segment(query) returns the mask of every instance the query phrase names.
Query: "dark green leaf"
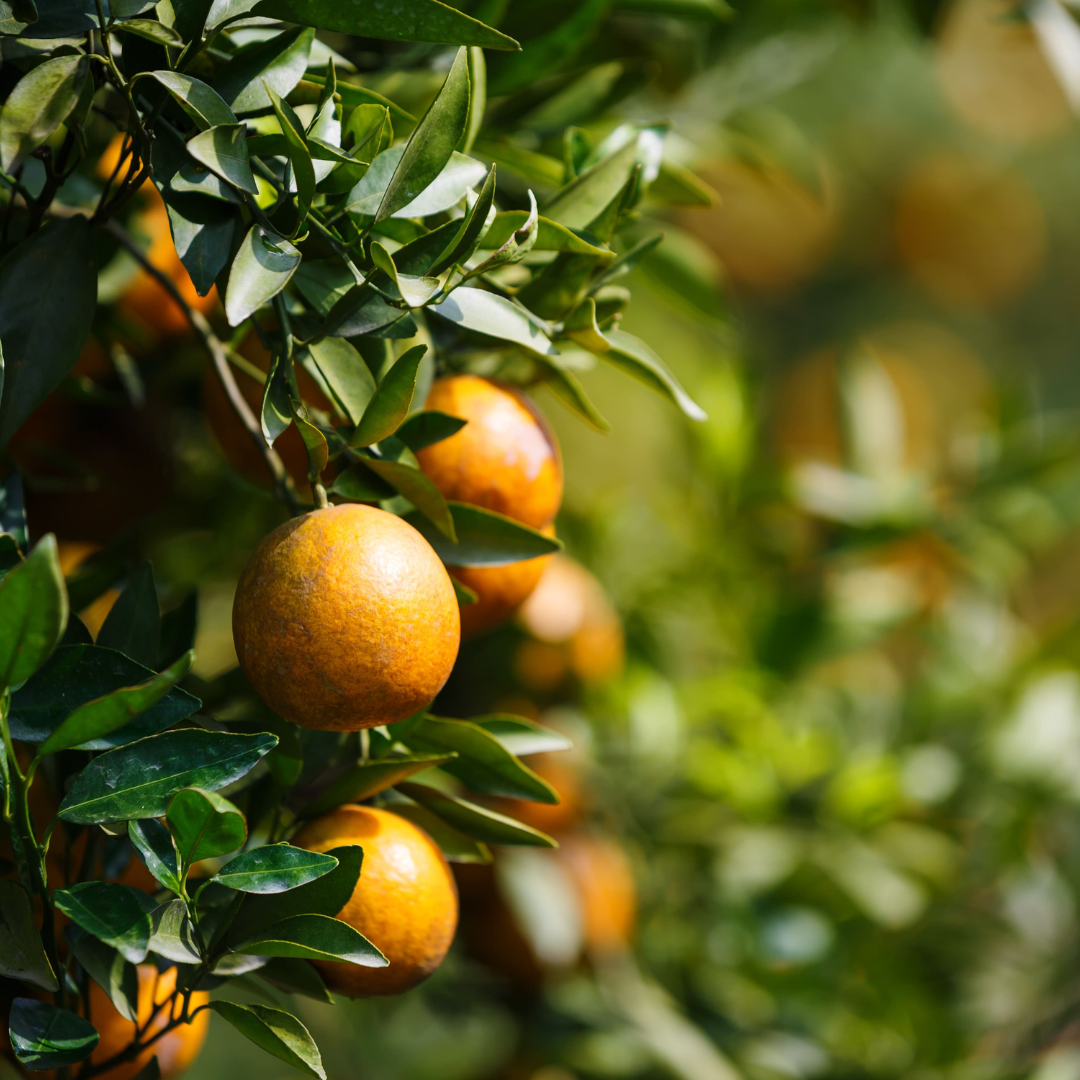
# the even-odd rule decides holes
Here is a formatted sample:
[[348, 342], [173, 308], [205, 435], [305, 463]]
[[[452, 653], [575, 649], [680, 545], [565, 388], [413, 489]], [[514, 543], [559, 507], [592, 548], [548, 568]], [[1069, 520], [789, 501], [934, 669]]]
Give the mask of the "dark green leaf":
[[138, 821], [128, 821], [128, 834], [138, 856], [155, 879], [166, 888], [175, 893], [181, 893], [180, 876], [175, 846], [171, 835], [165, 825], [153, 817]]
[[469, 504], [448, 502], [454, 522], [458, 542], [452, 544], [418, 513], [409, 514], [405, 518], [426, 537], [445, 564], [451, 566], [483, 566], [504, 565], [561, 550], [561, 543], [507, 517]]
[[232, 803], [215, 793], [192, 786], [180, 790], [171, 798], [166, 813], [166, 822], [174, 840], [183, 872], [195, 862], [224, 855], [239, 849], [247, 839], [247, 825], [242, 813]]
[[475, 45], [488, 48], [512, 50], [518, 48], [517, 42], [439, 0], [411, 0], [406, 6], [356, 2], [352, 0], [264, 0], [255, 9], [255, 14], [316, 27], [325, 30], [360, 36], [414, 42], [428, 42], [459, 45]]
[[324, 1003], [332, 1003], [333, 999], [321, 977], [313, 966], [306, 961], [289, 958], [273, 958], [257, 970], [258, 976], [284, 992], [293, 994], [298, 993]]
[[17, 1058], [26, 1068], [34, 1071], [59, 1068], [77, 1063], [88, 1057], [98, 1043], [99, 1034], [90, 1023], [73, 1013], [42, 1002], [26, 998], [16, 998], [12, 1003], [9, 1016], [9, 1032], [11, 1044]]
[[[24, 742], [43, 743], [69, 714], [87, 703], [121, 688], [143, 683], [154, 677], [153, 671], [114, 651], [90, 644], [58, 647], [43, 668], [19, 690], [13, 694], [10, 719], [12, 736]], [[162, 699], [129, 724], [109, 734], [82, 744], [78, 749], [91, 750], [109, 749], [164, 730], [197, 711], [201, 704], [199, 699], [179, 688], [174, 688]]]
[[[386, 218], [404, 219], [428, 217], [448, 210], [460, 203], [468, 191], [483, 180], [487, 171], [482, 164], [455, 151], [445, 166], [414, 198]], [[378, 155], [360, 180], [348, 193], [346, 203], [350, 213], [372, 216], [377, 213], [389, 189], [389, 184], [400, 169], [406, 147], [400, 145], [389, 148]]]
[[291, 361], [279, 351], [274, 353], [264, 387], [260, 416], [263, 436], [271, 447], [292, 422], [292, 398], [293, 394]]
[[399, 782], [417, 773], [443, 764], [455, 755], [452, 751], [448, 753], [399, 755], [359, 763], [338, 776], [317, 796], [302, 809], [301, 816], [307, 818], [318, 816], [346, 803], [361, 801], [390, 788]]
[[[350, 270], [342, 263], [336, 262], [305, 259], [295, 274], [294, 284], [304, 298], [321, 315], [326, 316], [337, 302], [356, 286], [356, 279]], [[375, 383], [372, 379], [372, 391]]]
[[291, 164], [299, 201], [299, 228], [306, 218], [315, 194], [316, 175], [303, 126], [292, 107], [279, 96], [271, 87], [267, 86], [267, 92], [287, 146], [287, 155]]
[[458, 231], [445, 250], [428, 270], [429, 274], [436, 276], [452, 266], [467, 259], [479, 245], [481, 238], [488, 226], [488, 220], [493, 207], [496, 168], [493, 164], [472, 208], [464, 218]]
[[55, 538], [50, 534], [41, 540], [26, 559], [7, 574], [0, 583], [0, 690], [23, 683], [43, 665], [62, 637], [68, 617], [68, 603], [66, 589], [59, 565]]
[[165, 46], [183, 46], [184, 42], [180, 34], [174, 29], [154, 20], [140, 19], [132, 19], [115, 23], [113, 28], [114, 32], [125, 32], [135, 34], [143, 38]]
[[233, 951], [250, 955], [292, 957], [301, 959], [342, 961], [366, 967], [382, 967], [387, 965], [387, 960], [377, 948], [350, 925], [330, 916], [319, 914], [300, 914], [284, 920], [271, 926], [233, 947]]
[[283, 97], [290, 93], [303, 76], [314, 39], [314, 30], [295, 27], [264, 41], [255, 42], [240, 49], [218, 73], [213, 87], [237, 115], [269, 109], [272, 105], [268, 92], [270, 88]]
[[[218, 276], [229, 261], [237, 218], [236, 212], [223, 203], [205, 198], [186, 196], [175, 191], [178, 175], [172, 179], [173, 189], [164, 194], [174, 246], [199, 295], [206, 296], [214, 285]], [[222, 181], [214, 174], [206, 171], [205, 176], [220, 185]]]
[[420, 277], [399, 273], [392, 257], [388, 251], [381, 243], [373, 242], [370, 246], [370, 256], [376, 267], [390, 278], [397, 290], [398, 294], [410, 308], [422, 308], [441, 290], [442, 284], [437, 278]]
[[366, 408], [349, 445], [356, 447], [365, 447], [381, 441], [394, 433], [408, 415], [416, 385], [417, 369], [427, 350], [427, 345], [418, 345], [408, 350], [397, 360], [384, 377]]
[[85, 824], [163, 816], [174, 793], [186, 787], [197, 786], [214, 792], [243, 777], [277, 742], [276, 737], [264, 734], [245, 735], [189, 729], [163, 733], [112, 751], [95, 759], [76, 777], [60, 807], [60, 817], [68, 821]]
[[34, 985], [48, 992], [55, 992], [59, 986], [46, 954], [34, 918], [29, 896], [18, 882], [11, 880], [0, 880], [0, 975]]
[[370, 458], [363, 463], [414, 505], [439, 531], [442, 535], [452, 542], [456, 541], [453, 519], [446, 501], [442, 494], [430, 479], [417, 467], [398, 461]]
[[100, 941], [76, 924], [71, 924], [63, 931], [76, 958], [86, 972], [104, 991], [122, 1017], [130, 1021], [135, 1021], [138, 996], [138, 980], [136, 967], [126, 961], [120, 952]]
[[363, 462], [357, 462], [341, 473], [335, 480], [329, 492], [347, 501], [360, 502], [376, 502], [393, 497], [396, 493], [395, 489], [376, 475]]
[[139, 890], [123, 885], [100, 881], [88, 881], [55, 892], [52, 897], [56, 908], [97, 939], [116, 949], [131, 963], [138, 964], [145, 958], [151, 931], [151, 922], [146, 904], [148, 897]]
[[417, 332], [416, 324], [409, 313], [388, 305], [385, 299], [369, 285], [354, 287], [336, 302], [325, 318], [324, 334], [342, 337], [353, 337], [366, 334], [371, 334], [383, 337], [413, 337]]
[[558, 351], [546, 335], [545, 331], [528, 311], [509, 300], [494, 293], [471, 287], [458, 287], [440, 304], [431, 306], [426, 309], [465, 329], [513, 342], [533, 353], [543, 356], [558, 355]]
[[151, 668], [155, 665], [160, 645], [160, 608], [151, 564], [147, 562], [130, 578], [103, 623], [97, 639], [100, 646], [121, 652], [145, 667]]
[[187, 142], [187, 149], [192, 157], [218, 176], [242, 190], [257, 194], [259, 189], [251, 169], [244, 124], [214, 126], [200, 133]]
[[332, 856], [315, 853], [285, 844], [276, 844], [258, 848], [242, 853], [231, 860], [214, 876], [214, 881], [228, 888], [248, 893], [273, 894], [291, 890], [324, 876], [338, 866], [338, 860]]
[[462, 429], [468, 423], [464, 419], [434, 410], [424, 410], [416, 413], [407, 419], [394, 434], [414, 452], [420, 450], [452, 436]]
[[325, 1080], [326, 1075], [318, 1048], [304, 1025], [290, 1013], [256, 1004], [239, 1004], [218, 999], [211, 1004], [212, 1008], [249, 1040], [277, 1058], [312, 1076]]
[[[202, 130], [236, 124], [236, 116], [216, 90], [199, 80], [179, 72], [160, 70], [144, 74], [160, 83], [176, 100]], [[137, 79], [145, 76], [139, 75]]]
[[79, 215], [53, 220], [14, 247], [0, 263], [0, 340], [3, 344], [4, 380], [0, 411], [0, 450], [4, 447], [26, 418], [72, 369], [89, 333], [97, 299], [97, 273], [91, 229], [85, 216]]
[[446, 794], [428, 786], [409, 782], [397, 785], [397, 790], [465, 834], [484, 843], [555, 848], [559, 845], [554, 839], [541, 832], [494, 811]]
[[247, 234], [234, 260], [230, 271], [225, 300], [226, 314], [230, 325], [237, 326], [265, 305], [285, 287], [300, 264], [301, 253], [285, 239], [266, 232], [259, 225], [253, 225]]
[[492, 855], [487, 845], [476, 840], [455, 828], [442, 818], [421, 806], [401, 803], [393, 803], [393, 813], [412, 822], [423, 830], [432, 838], [442, 851], [447, 860], [452, 863], [477, 864], [492, 863]]
[[152, 929], [148, 951], [178, 963], [198, 963], [202, 957], [192, 922], [185, 902], [180, 899], [174, 899], [159, 906], [150, 914]]
[[483, 794], [513, 797], [556, 805], [559, 800], [555, 789], [510, 753], [495, 736], [480, 726], [466, 721], [437, 718], [429, 715], [420, 719], [409, 734], [409, 744], [433, 751], [454, 751], [459, 755], [443, 766], [443, 770], [460, 779], [470, 790]]
[[156, 667], [161, 668], [168, 667], [194, 646], [196, 634], [198, 606], [198, 592], [192, 590], [180, 604], [162, 617], [161, 626], [159, 657]]
[[636, 139], [632, 141], [588, 169], [558, 193], [544, 208], [544, 216], [556, 223], [574, 229], [586, 229], [624, 189], [638, 161], [639, 151]]
[[564, 751], [571, 747], [571, 741], [556, 731], [545, 727], [523, 717], [501, 714], [472, 718], [471, 722], [481, 727], [497, 738], [502, 745], [513, 754], [520, 756], [545, 752]]
[[359, 421], [376, 391], [376, 384], [370, 369], [354, 346], [342, 338], [328, 337], [310, 345], [308, 351], [346, 417], [354, 423]]
[[15, 173], [29, 154], [46, 142], [75, 108], [89, 75], [89, 58], [76, 54], [48, 59], [25, 74], [8, 94], [0, 115], [0, 168], [9, 173]]

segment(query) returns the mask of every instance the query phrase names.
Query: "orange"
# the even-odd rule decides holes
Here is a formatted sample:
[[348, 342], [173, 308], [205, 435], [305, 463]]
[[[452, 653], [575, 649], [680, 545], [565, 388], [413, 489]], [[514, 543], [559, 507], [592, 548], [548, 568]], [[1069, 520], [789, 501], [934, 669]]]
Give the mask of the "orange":
[[[451, 567], [451, 576], [477, 593], [477, 602], [461, 607], [462, 636], [469, 637], [480, 635], [506, 622], [535, 589], [551, 560], [551, 555], [499, 566], [467, 567]], [[555, 534], [554, 525], [547, 525], [541, 531], [552, 538]]]
[[580, 901], [585, 943], [589, 952], [609, 952], [624, 948], [632, 939], [636, 923], [637, 904], [634, 877], [627, 857], [621, 846], [612, 839], [581, 835], [562, 839], [556, 855], [573, 880]]
[[991, 307], [1016, 298], [1036, 279], [1044, 264], [1047, 245], [1047, 229], [1043, 211], [1035, 194], [1017, 173], [952, 154], [937, 154], [918, 162], [900, 191], [895, 224], [897, 248], [901, 258], [915, 278], [936, 299], [952, 308]]
[[454, 880], [442, 851], [426, 833], [411, 822], [388, 811], [356, 805], [346, 805], [305, 825], [293, 839], [294, 844], [320, 853], [349, 844], [361, 844], [364, 852], [362, 873], [352, 896], [338, 915], [380, 949], [389, 962], [389, 967], [369, 968], [332, 961], [314, 962], [330, 990], [353, 998], [399, 994], [421, 983], [442, 963], [455, 934], [458, 917], [458, 897]]
[[535, 405], [516, 388], [473, 375], [456, 375], [436, 380], [428, 396], [425, 408], [465, 419], [467, 423], [459, 432], [416, 453], [421, 467], [447, 499], [473, 504], [502, 514], [538, 529], [553, 522], [562, 500], [563, 482], [561, 455], [554, 434]]
[[257, 694], [278, 714], [302, 726], [326, 730], [351, 731], [403, 720], [428, 704], [444, 685], [454, 664], [460, 642], [459, 606], [447, 571], [423, 537], [404, 520], [371, 506], [348, 504], [315, 511], [286, 522], [267, 536], [253, 555], [239, 581], [233, 609], [234, 640], [241, 667]]

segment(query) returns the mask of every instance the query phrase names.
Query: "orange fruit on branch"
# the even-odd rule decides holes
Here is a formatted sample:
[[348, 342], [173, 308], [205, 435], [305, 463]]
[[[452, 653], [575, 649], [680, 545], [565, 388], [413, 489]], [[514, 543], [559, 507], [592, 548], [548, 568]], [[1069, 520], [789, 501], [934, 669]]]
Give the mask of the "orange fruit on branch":
[[278, 714], [302, 726], [325, 730], [352, 731], [403, 720], [429, 703], [447, 681], [461, 643], [459, 608], [450, 578], [435, 552], [410, 524], [382, 510], [354, 503], [314, 511], [286, 522], [263, 539], [241, 576], [233, 608], [233, 631], [239, 663], [255, 691]]
[[383, 952], [389, 962], [389, 967], [368, 968], [336, 961], [313, 962], [330, 990], [353, 998], [399, 994], [419, 984], [437, 968], [446, 955], [455, 934], [458, 917], [458, 898], [455, 882], [442, 851], [424, 831], [411, 822], [386, 810], [347, 804], [307, 824], [294, 836], [292, 843], [312, 851], [325, 852], [340, 846], [359, 844], [364, 850], [362, 872], [352, 896], [337, 917], [355, 928]]

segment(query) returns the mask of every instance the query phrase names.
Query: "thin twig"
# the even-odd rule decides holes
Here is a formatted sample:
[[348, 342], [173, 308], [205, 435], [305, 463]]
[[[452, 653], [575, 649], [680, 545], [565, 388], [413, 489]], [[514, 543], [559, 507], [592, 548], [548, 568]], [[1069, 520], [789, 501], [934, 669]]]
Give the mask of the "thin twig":
[[280, 457], [274, 449], [267, 444], [258, 421], [238, 387], [231, 370], [225, 346], [216, 335], [206, 318], [186, 302], [171, 279], [152, 264], [130, 235], [114, 220], [108, 220], [103, 226], [169, 294], [180, 307], [210, 355], [217, 375], [234, 410], [258, 449], [274, 481], [276, 493], [287, 504], [294, 515], [301, 512], [294, 485]]

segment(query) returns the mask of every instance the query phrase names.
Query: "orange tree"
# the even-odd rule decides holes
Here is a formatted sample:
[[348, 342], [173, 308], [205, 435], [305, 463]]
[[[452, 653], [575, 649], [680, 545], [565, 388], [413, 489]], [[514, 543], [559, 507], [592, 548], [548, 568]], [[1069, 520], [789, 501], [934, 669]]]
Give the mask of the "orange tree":
[[[520, 53], [502, 31], [505, 4], [476, 4], [474, 16], [437, 1], [343, 6], [335, 0], [75, 0], [0, 4], [0, 757], [8, 875], [0, 881], [0, 973], [12, 1056], [24, 1069], [63, 1076], [175, 1076], [196, 1054], [211, 1010], [276, 1057], [312, 1075], [325, 1076], [318, 1047], [287, 1005], [289, 995], [397, 993], [425, 977], [441, 961], [457, 922], [455, 887], [445, 860], [487, 862], [490, 845], [554, 846], [546, 833], [493, 809], [489, 797], [556, 803], [553, 788], [516, 754], [555, 750], [567, 744], [533, 721], [504, 713], [464, 721], [429, 714], [459, 649], [459, 606], [484, 601], [485, 587], [509, 615], [498, 577], [467, 573], [534, 561], [561, 547], [550, 526], [561, 496], [561, 457], [551, 435], [518, 388], [541, 385], [602, 430], [607, 424], [573, 372], [601, 359], [702, 417], [661, 359], [617, 324], [631, 297], [622, 279], [661, 238], [642, 231], [650, 206], [709, 203], [710, 190], [664, 154], [666, 124], [589, 124], [638, 85], [648, 65], [609, 65], [602, 82], [568, 68], [577, 40], [596, 30], [608, 4], [585, 4]], [[131, 406], [143, 403], [166, 344], [186, 325], [271, 485], [278, 518], [241, 580], [233, 620], [241, 671], [200, 679], [191, 673], [198, 622], [193, 596], [161, 614], [160, 583], [142, 562], [152, 493], [171, 493], [94, 455], [123, 444], [124, 466], [150, 460], [119, 423], [92, 433], [81, 410], [118, 387]], [[505, 451], [520, 449], [522, 462], [492, 477], [485, 416], [422, 407], [436, 378], [466, 375], [489, 383], [521, 416]], [[64, 513], [99, 468], [123, 509], [98, 528], [93, 500]], [[275, 1007], [206, 993], [235, 980], [273, 993]], [[654, 5], [667, 19], [714, 17], [716, 4]], [[173, 491], [158, 529], [182, 531], [187, 502]], [[307, 465], [286, 465], [274, 446], [288, 435], [304, 447]], [[541, 439], [542, 467], [513, 439]]]

